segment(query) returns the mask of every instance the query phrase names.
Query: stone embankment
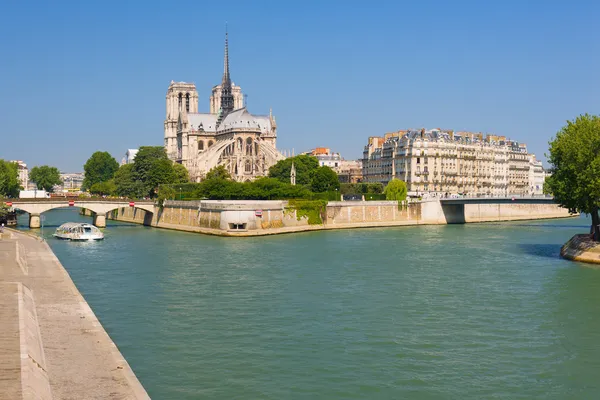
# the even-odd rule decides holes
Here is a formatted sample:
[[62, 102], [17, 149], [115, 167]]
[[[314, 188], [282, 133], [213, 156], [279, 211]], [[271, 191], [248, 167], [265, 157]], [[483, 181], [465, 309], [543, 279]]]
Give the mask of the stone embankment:
[[108, 218], [120, 221], [131, 222], [162, 228], [225, 236], [256, 236], [320, 230], [419, 225], [506, 221], [551, 218], [560, 218], [572, 216], [568, 211], [552, 203], [540, 204], [484, 204], [444, 205], [438, 200], [418, 202], [402, 205], [394, 201], [356, 201], [330, 202], [320, 210], [321, 224], [309, 224], [308, 219], [301, 211], [286, 201], [226, 201], [205, 200], [201, 201], [166, 201], [163, 207], [155, 207], [154, 213], [131, 207], [120, 208], [109, 214]]
[[0, 399], [16, 400], [21, 399], [149, 399], [147, 393], [74, 284], [67, 272], [46, 243], [39, 238], [14, 231], [5, 231], [0, 237]]
[[591, 235], [587, 234], [580, 234], [572, 237], [561, 249], [561, 256], [567, 259], [588, 263], [599, 264], [600, 266], [600, 243], [593, 240]]

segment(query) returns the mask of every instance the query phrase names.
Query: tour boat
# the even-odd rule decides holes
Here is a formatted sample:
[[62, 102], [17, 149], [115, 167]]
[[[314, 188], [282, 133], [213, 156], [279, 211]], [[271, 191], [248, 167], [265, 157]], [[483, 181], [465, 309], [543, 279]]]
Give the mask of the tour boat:
[[93, 225], [86, 223], [65, 223], [56, 229], [54, 236], [58, 238], [63, 239], [75, 241], [83, 241], [100, 240], [104, 239], [104, 235], [98, 228]]

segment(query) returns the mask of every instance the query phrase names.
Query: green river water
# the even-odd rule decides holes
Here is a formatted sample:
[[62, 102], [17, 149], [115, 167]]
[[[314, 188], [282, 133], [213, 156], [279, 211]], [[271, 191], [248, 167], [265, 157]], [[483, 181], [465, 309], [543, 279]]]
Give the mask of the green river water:
[[558, 258], [560, 246], [576, 233], [588, 231], [587, 218], [521, 222], [328, 231], [254, 238], [222, 238], [165, 230], [109, 221], [104, 242], [80, 243], [54, 240], [49, 236], [58, 225], [67, 221], [90, 220], [69, 209], [46, 212], [44, 235], [78, 287], [153, 399], [600, 399], [600, 270]]

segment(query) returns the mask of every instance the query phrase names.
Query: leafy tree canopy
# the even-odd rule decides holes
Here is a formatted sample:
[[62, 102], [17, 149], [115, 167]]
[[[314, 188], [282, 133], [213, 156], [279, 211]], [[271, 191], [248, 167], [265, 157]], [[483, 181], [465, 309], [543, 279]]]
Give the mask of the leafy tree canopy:
[[29, 175], [31, 180], [36, 183], [38, 189], [42, 189], [48, 192], [53, 192], [53, 187], [62, 183], [59, 170], [55, 167], [45, 166], [39, 166], [33, 167]]
[[221, 165], [219, 166], [214, 167], [206, 173], [206, 180], [215, 179], [222, 179], [231, 180], [231, 176], [230, 174], [224, 166]]
[[20, 189], [20, 186], [18, 178], [18, 168], [17, 164], [0, 159], [0, 196], [17, 197]]
[[544, 191], [553, 195], [557, 203], [573, 212], [582, 212], [592, 215], [592, 231], [596, 240], [600, 241], [600, 216], [598, 215], [600, 207], [600, 117], [586, 114], [578, 117], [574, 120], [569, 122], [557, 133], [555, 138], [550, 143], [548, 160], [551, 165], [551, 176], [546, 178]]
[[144, 186], [142, 182], [134, 179], [133, 172], [133, 164], [126, 164], [119, 167], [115, 174], [114, 180], [115, 188], [115, 194], [119, 196], [134, 198], [144, 197]]
[[189, 174], [187, 169], [183, 165], [178, 163], [174, 163], [173, 165], [175, 176], [175, 183], [185, 183], [189, 182]]
[[290, 181], [291, 166], [293, 161], [296, 171], [296, 183], [300, 185], [307, 185], [311, 184], [312, 174], [319, 168], [319, 164], [317, 158], [313, 156], [303, 155], [299, 155], [294, 157], [290, 157], [279, 161], [269, 169], [269, 177], [277, 179], [285, 183], [289, 183]]
[[340, 187], [338, 176], [330, 167], [326, 166], [322, 166], [314, 170], [312, 174], [310, 187], [313, 192], [324, 192], [336, 190]]
[[153, 168], [153, 164], [158, 160], [168, 160], [168, 158], [165, 149], [161, 146], [141, 146], [134, 160], [133, 169], [136, 179], [146, 182], [151, 179], [150, 172]]
[[383, 193], [384, 188], [382, 183], [344, 183], [340, 185], [340, 190], [342, 194], [379, 194]]
[[397, 179], [392, 179], [386, 186], [384, 190], [385, 195], [387, 200], [391, 200], [404, 201], [407, 196], [407, 187], [405, 182], [401, 180]]
[[[163, 147], [159, 146], [142, 146], [137, 153], [131, 170], [127, 169], [116, 179], [117, 193], [135, 193], [142, 192], [141, 196], [156, 197], [159, 185], [162, 184], [169, 184], [181, 182], [183, 178], [185, 168], [175, 167], [173, 163], [169, 160]], [[124, 190], [124, 185], [129, 189]]]
[[84, 166], [84, 178], [82, 188], [84, 190], [90, 189], [94, 184], [107, 181], [113, 178], [116, 172], [119, 168], [118, 162], [107, 152], [103, 152], [97, 151], [88, 159]]
[[116, 191], [116, 186], [113, 179], [108, 181], [105, 181], [96, 183], [89, 188], [90, 193], [100, 195], [111, 195], [115, 193]]

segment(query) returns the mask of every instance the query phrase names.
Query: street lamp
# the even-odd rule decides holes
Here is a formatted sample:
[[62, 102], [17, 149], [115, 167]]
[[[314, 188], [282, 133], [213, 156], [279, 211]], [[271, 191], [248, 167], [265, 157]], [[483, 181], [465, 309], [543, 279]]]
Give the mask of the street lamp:
[[182, 189], [180, 186], [179, 191], [180, 197], [179, 195], [180, 199], [179, 197], [180, 202], [182, 199]]

